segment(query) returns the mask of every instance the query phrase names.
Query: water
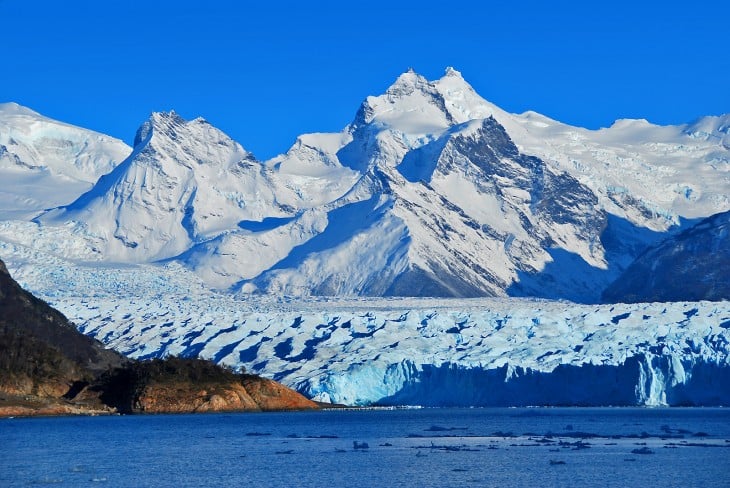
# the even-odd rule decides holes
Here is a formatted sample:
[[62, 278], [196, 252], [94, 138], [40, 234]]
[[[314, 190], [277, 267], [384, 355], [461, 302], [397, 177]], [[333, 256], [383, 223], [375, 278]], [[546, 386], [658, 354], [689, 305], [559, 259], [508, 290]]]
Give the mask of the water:
[[334, 411], [291, 413], [80, 417], [0, 420], [0, 487], [33, 485], [141, 487], [234, 486], [298, 487], [303, 486], [437, 486], [441, 487], [486, 486], [730, 486], [730, 409], [612, 409], [540, 408], [532, 409], [449, 409]]

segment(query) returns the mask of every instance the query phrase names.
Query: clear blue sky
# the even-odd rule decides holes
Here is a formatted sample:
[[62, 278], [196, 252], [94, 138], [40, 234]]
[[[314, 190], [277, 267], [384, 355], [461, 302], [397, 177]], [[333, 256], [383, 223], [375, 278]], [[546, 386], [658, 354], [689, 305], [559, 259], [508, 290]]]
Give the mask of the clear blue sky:
[[137, 127], [154, 111], [174, 109], [186, 118], [203, 116], [263, 159], [285, 151], [301, 132], [338, 131], [350, 122], [364, 97], [380, 93], [409, 66], [430, 79], [440, 78], [446, 65], [456, 67], [482, 96], [511, 112], [534, 110], [568, 123], [593, 128], [610, 125], [615, 118], [645, 118], [661, 124], [688, 122], [699, 116], [730, 112], [730, 57], [728, 50], [730, 2], [648, 2], [619, 0], [608, 2], [523, 1], [519, 2], [423, 1], [255, 2], [256, 6], [234, 0], [67, 1], [0, 0], [0, 102], [13, 101], [58, 119], [132, 141]]

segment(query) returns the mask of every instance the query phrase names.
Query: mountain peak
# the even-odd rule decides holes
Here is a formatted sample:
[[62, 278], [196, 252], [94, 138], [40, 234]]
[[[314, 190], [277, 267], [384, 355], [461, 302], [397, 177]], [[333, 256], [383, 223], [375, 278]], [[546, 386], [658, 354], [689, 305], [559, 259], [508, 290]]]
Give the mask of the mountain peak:
[[160, 125], [182, 125], [188, 122], [184, 119], [177, 113], [173, 109], [168, 112], [153, 112], [150, 116], [149, 120], [155, 124]]
[[444, 76], [447, 77], [463, 78], [461, 72], [457, 70], [450, 66], [445, 69], [445, 73]]
[[152, 112], [147, 120], [138, 128], [134, 141], [134, 147], [147, 143], [152, 136], [153, 132], [172, 133], [174, 126], [183, 126], [187, 122], [173, 110], [167, 112]]
[[427, 89], [430, 85], [427, 79], [414, 71], [413, 68], [409, 68], [406, 72], [402, 73], [386, 91], [386, 94], [392, 97], [399, 97], [406, 96], [412, 93], [416, 90], [422, 90]]
[[152, 140], [153, 134], [156, 141], [159, 137], [173, 141], [181, 141], [190, 136], [205, 138], [204, 132], [211, 132], [215, 133], [211, 137], [216, 138], [226, 144], [236, 144], [229, 137], [215, 127], [202, 117], [198, 117], [190, 121], [186, 120], [173, 110], [167, 112], [152, 112], [149, 117], [139, 128], [136, 134], [134, 142], [134, 146], [145, 145]]
[[268, 197], [264, 203], [260, 202], [270, 190], [271, 183], [266, 179], [252, 154], [217, 128], [198, 119], [187, 121], [174, 112], [153, 112], [138, 130], [133, 153], [111, 172], [99, 180], [93, 188], [59, 211], [46, 214], [46, 219], [80, 219], [101, 235], [110, 236], [106, 241], [110, 253], [133, 261], [172, 257], [188, 249], [199, 240], [214, 237], [236, 226], [237, 221], [257, 219], [274, 197]]

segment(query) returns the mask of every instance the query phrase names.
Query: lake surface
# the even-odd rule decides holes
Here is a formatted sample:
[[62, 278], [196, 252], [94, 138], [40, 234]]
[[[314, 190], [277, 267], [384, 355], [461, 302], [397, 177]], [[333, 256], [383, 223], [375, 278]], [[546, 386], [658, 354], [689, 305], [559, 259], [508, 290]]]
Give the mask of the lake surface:
[[0, 420], [0, 487], [33, 485], [141, 487], [148, 486], [263, 486], [267, 487], [332, 486], [436, 486], [440, 487], [487, 486], [730, 486], [730, 409], [632, 409], [531, 408], [527, 409], [442, 409], [342, 410], [290, 413], [77, 417]]

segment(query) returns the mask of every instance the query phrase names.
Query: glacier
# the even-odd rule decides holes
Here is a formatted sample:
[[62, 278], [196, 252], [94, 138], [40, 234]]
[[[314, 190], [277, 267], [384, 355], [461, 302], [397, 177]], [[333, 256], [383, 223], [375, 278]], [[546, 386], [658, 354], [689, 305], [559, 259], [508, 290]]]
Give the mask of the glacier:
[[160, 265], [82, 266], [29, 247], [0, 240], [0, 255], [8, 256], [8, 270], [20, 283], [64, 313], [82, 332], [131, 357], [197, 356], [273, 378], [317, 400], [350, 405], [491, 406], [545, 405], [730, 405], [730, 301], [716, 301], [588, 305], [562, 301], [522, 298], [478, 298], [470, 299], [242, 296], [214, 292], [195, 274], [176, 261]]
[[243, 297], [213, 292], [193, 273], [174, 261], [162, 266], [95, 267], [78, 266], [24, 246], [0, 242], [0, 253], [12, 257], [9, 269], [23, 286], [33, 283], [35, 292], [69, 317], [82, 332], [133, 358], [163, 357], [169, 355], [197, 356], [279, 380], [316, 400], [349, 405], [496, 406], [541, 405], [730, 405], [730, 301], [583, 305], [565, 301], [507, 298], [444, 299], [430, 298], [307, 298], [279, 296]]
[[588, 306], [569, 303], [521, 299], [440, 300], [436, 299], [382, 299], [263, 302], [240, 301], [229, 297], [185, 297], [162, 301], [131, 299], [85, 300], [81, 304], [65, 299], [53, 303], [68, 313], [81, 330], [131, 357], [144, 358], [170, 355], [199, 356], [279, 380], [316, 400], [351, 405], [495, 406], [560, 405], [730, 405], [730, 302], [699, 302]]

